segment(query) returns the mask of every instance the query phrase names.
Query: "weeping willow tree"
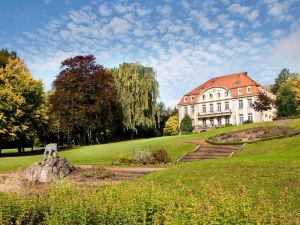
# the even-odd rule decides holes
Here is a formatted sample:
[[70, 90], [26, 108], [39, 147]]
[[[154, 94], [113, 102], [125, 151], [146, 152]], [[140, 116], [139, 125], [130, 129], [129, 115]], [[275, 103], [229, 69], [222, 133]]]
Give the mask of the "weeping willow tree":
[[137, 128], [140, 127], [155, 127], [158, 122], [159, 118], [159, 111], [157, 105], [157, 99], [159, 96], [158, 83], [156, 79], [156, 75], [152, 67], [145, 67], [138, 63], [124, 63], [119, 65], [119, 68], [113, 69], [113, 73], [117, 90], [118, 100], [119, 105], [120, 103], [123, 119], [123, 126], [125, 130], [131, 131], [132, 138], [134, 133], [137, 133]]

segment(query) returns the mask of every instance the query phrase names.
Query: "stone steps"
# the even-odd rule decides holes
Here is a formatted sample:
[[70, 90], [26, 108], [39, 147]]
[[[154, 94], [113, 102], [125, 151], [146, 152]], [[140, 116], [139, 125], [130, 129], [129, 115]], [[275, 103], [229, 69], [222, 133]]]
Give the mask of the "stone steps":
[[181, 158], [180, 158], [178, 162], [190, 162], [198, 160], [214, 159], [230, 157], [231, 156], [243, 146], [241, 145], [213, 145], [206, 143], [201, 142], [203, 143], [199, 143], [198, 147], [192, 152], [187, 153]]

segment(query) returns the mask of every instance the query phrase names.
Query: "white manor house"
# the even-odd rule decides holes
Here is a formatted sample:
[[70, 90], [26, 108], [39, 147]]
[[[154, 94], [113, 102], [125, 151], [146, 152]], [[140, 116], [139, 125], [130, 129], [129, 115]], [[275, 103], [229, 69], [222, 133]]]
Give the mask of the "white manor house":
[[[226, 124], [232, 124], [234, 125], [241, 124], [247, 120], [255, 122], [270, 121], [275, 117], [275, 109], [263, 112], [264, 113], [256, 112], [252, 107], [252, 105], [259, 93], [259, 91], [267, 92], [259, 86], [260, 85], [249, 77], [246, 72], [238, 73], [216, 77], [211, 79], [184, 95], [181, 99], [178, 105], [179, 115], [179, 123], [186, 113], [192, 118], [194, 131], [214, 127], [224, 126]], [[273, 98], [275, 96], [268, 92]]]

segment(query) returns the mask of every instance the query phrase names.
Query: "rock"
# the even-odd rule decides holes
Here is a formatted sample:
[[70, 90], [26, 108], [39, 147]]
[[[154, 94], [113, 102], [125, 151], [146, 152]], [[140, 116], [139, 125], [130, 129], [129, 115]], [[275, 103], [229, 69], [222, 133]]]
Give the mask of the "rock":
[[32, 182], [41, 182], [43, 183], [57, 179], [59, 179], [69, 175], [71, 172], [75, 170], [75, 167], [73, 166], [68, 162], [64, 159], [57, 156], [57, 144], [50, 144], [46, 146], [43, 159], [36, 163], [35, 163], [25, 171], [25, 175], [26, 179]]

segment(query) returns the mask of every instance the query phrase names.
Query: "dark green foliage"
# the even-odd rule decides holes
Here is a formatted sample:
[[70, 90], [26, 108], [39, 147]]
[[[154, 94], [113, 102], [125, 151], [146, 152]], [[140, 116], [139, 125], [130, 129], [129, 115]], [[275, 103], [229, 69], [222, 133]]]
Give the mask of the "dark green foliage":
[[285, 85], [281, 87], [277, 93], [277, 98], [275, 102], [275, 103], [277, 110], [277, 117], [281, 118], [282, 117], [286, 117], [295, 116], [299, 114], [297, 107], [298, 107], [296, 101], [295, 94], [292, 89], [292, 88], [286, 85]]
[[10, 53], [7, 49], [3, 49], [1, 50], [0, 51], [0, 67], [5, 67], [5, 66], [7, 63], [9, 58], [13, 58], [13, 59], [17, 58], [17, 55], [15, 51], [11, 51]]
[[246, 120], [242, 123], [245, 124], [253, 123], [253, 121], [251, 120]]
[[289, 78], [293, 76], [293, 74], [291, 74], [287, 68], [283, 68], [285, 69], [282, 69], [280, 73], [278, 74], [276, 80], [275, 78], [275, 83], [272, 87], [271, 90], [273, 94], [277, 94], [277, 93], [281, 87], [288, 79]]
[[190, 134], [193, 130], [192, 124], [192, 120], [190, 116], [186, 114], [183, 118], [180, 124], [180, 128], [181, 134]]
[[167, 163], [171, 161], [166, 150], [164, 149], [160, 149], [153, 151], [153, 157], [154, 163], [158, 164], [163, 163]]

